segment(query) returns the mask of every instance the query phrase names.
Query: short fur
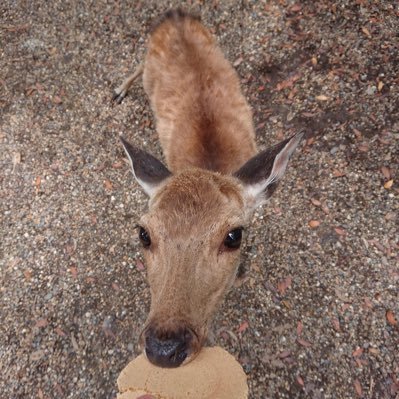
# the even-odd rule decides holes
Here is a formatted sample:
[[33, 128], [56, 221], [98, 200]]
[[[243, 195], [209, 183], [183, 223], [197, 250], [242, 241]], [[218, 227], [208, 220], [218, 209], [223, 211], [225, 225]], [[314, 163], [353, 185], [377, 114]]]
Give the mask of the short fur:
[[[171, 11], [156, 24], [148, 41], [148, 49], [144, 64], [116, 90], [115, 100], [121, 102], [132, 82], [143, 72], [143, 82], [156, 118], [157, 129], [167, 163], [167, 167], [153, 157], [123, 141], [124, 148], [131, 162], [134, 175], [150, 197], [149, 210], [139, 222], [151, 238], [151, 245], [144, 251], [151, 294], [151, 309], [143, 332], [142, 343], [160, 348], [165, 341], [165, 349], [180, 336], [189, 335], [186, 362], [193, 358], [205, 342], [212, 316], [235, 279], [240, 259], [239, 251], [229, 249], [224, 243], [229, 233], [248, 224], [254, 208], [270, 196], [284, 172], [290, 156], [302, 137], [297, 135], [257, 155], [251, 110], [241, 92], [237, 74], [223, 55], [209, 31], [195, 18], [180, 11]], [[174, 359], [169, 365], [164, 355], [159, 364], [174, 367], [181, 364]]]

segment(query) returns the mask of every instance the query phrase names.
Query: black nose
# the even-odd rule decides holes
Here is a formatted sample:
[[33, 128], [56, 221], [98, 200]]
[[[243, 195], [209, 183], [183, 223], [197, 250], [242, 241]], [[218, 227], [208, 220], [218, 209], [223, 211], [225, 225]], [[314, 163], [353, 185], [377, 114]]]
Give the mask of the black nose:
[[185, 329], [177, 332], [166, 332], [160, 333], [151, 329], [147, 331], [145, 338], [145, 352], [150, 362], [157, 366], [168, 368], [174, 368], [180, 366], [181, 364], [187, 357], [189, 352], [189, 344], [192, 339], [192, 335], [190, 331]]

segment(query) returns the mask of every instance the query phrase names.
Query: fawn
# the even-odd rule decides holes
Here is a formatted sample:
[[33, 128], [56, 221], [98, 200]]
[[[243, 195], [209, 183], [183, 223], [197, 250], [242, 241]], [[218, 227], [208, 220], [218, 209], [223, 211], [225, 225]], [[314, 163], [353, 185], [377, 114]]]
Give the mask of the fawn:
[[214, 38], [198, 19], [180, 10], [173, 10], [166, 13], [150, 33], [145, 61], [115, 92], [114, 100], [120, 104], [134, 80], [143, 74], [143, 84], [155, 114], [157, 130], [166, 160], [167, 166], [153, 156], [121, 139], [135, 178], [149, 197], [149, 210], [141, 219], [138, 233], [143, 249], [151, 295], [150, 312], [140, 339], [147, 357], [153, 364], [165, 367], [176, 367], [192, 360], [205, 343], [212, 317], [236, 277], [240, 258], [240, 247], [244, 229], [250, 221], [254, 209], [270, 197], [284, 173], [290, 157], [302, 138], [301, 133], [257, 154], [251, 109], [241, 92], [237, 73], [224, 57]]

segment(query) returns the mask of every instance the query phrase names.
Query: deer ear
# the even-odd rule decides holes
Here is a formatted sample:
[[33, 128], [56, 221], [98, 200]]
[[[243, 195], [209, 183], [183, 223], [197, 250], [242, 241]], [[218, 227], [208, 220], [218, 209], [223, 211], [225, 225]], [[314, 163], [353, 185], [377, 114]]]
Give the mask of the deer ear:
[[234, 173], [234, 176], [240, 179], [244, 186], [244, 191], [250, 207], [253, 209], [263, 203], [272, 195], [276, 188], [278, 183], [284, 174], [290, 157], [303, 137], [303, 133], [299, 133], [282, 142], [261, 152], [246, 162], [238, 171]]
[[163, 184], [166, 179], [171, 176], [171, 172], [166, 167], [163, 163], [153, 156], [129, 143], [120, 135], [120, 139], [131, 165], [134, 177], [148, 195], [152, 197], [155, 193]]

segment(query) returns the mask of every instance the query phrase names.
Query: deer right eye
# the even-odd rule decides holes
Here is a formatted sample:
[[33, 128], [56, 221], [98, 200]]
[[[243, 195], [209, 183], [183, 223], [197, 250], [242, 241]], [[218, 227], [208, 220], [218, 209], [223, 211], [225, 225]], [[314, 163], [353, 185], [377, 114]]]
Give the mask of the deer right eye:
[[151, 244], [151, 239], [149, 233], [142, 227], [140, 227], [139, 230], [139, 239], [143, 246], [143, 247], [148, 248]]

